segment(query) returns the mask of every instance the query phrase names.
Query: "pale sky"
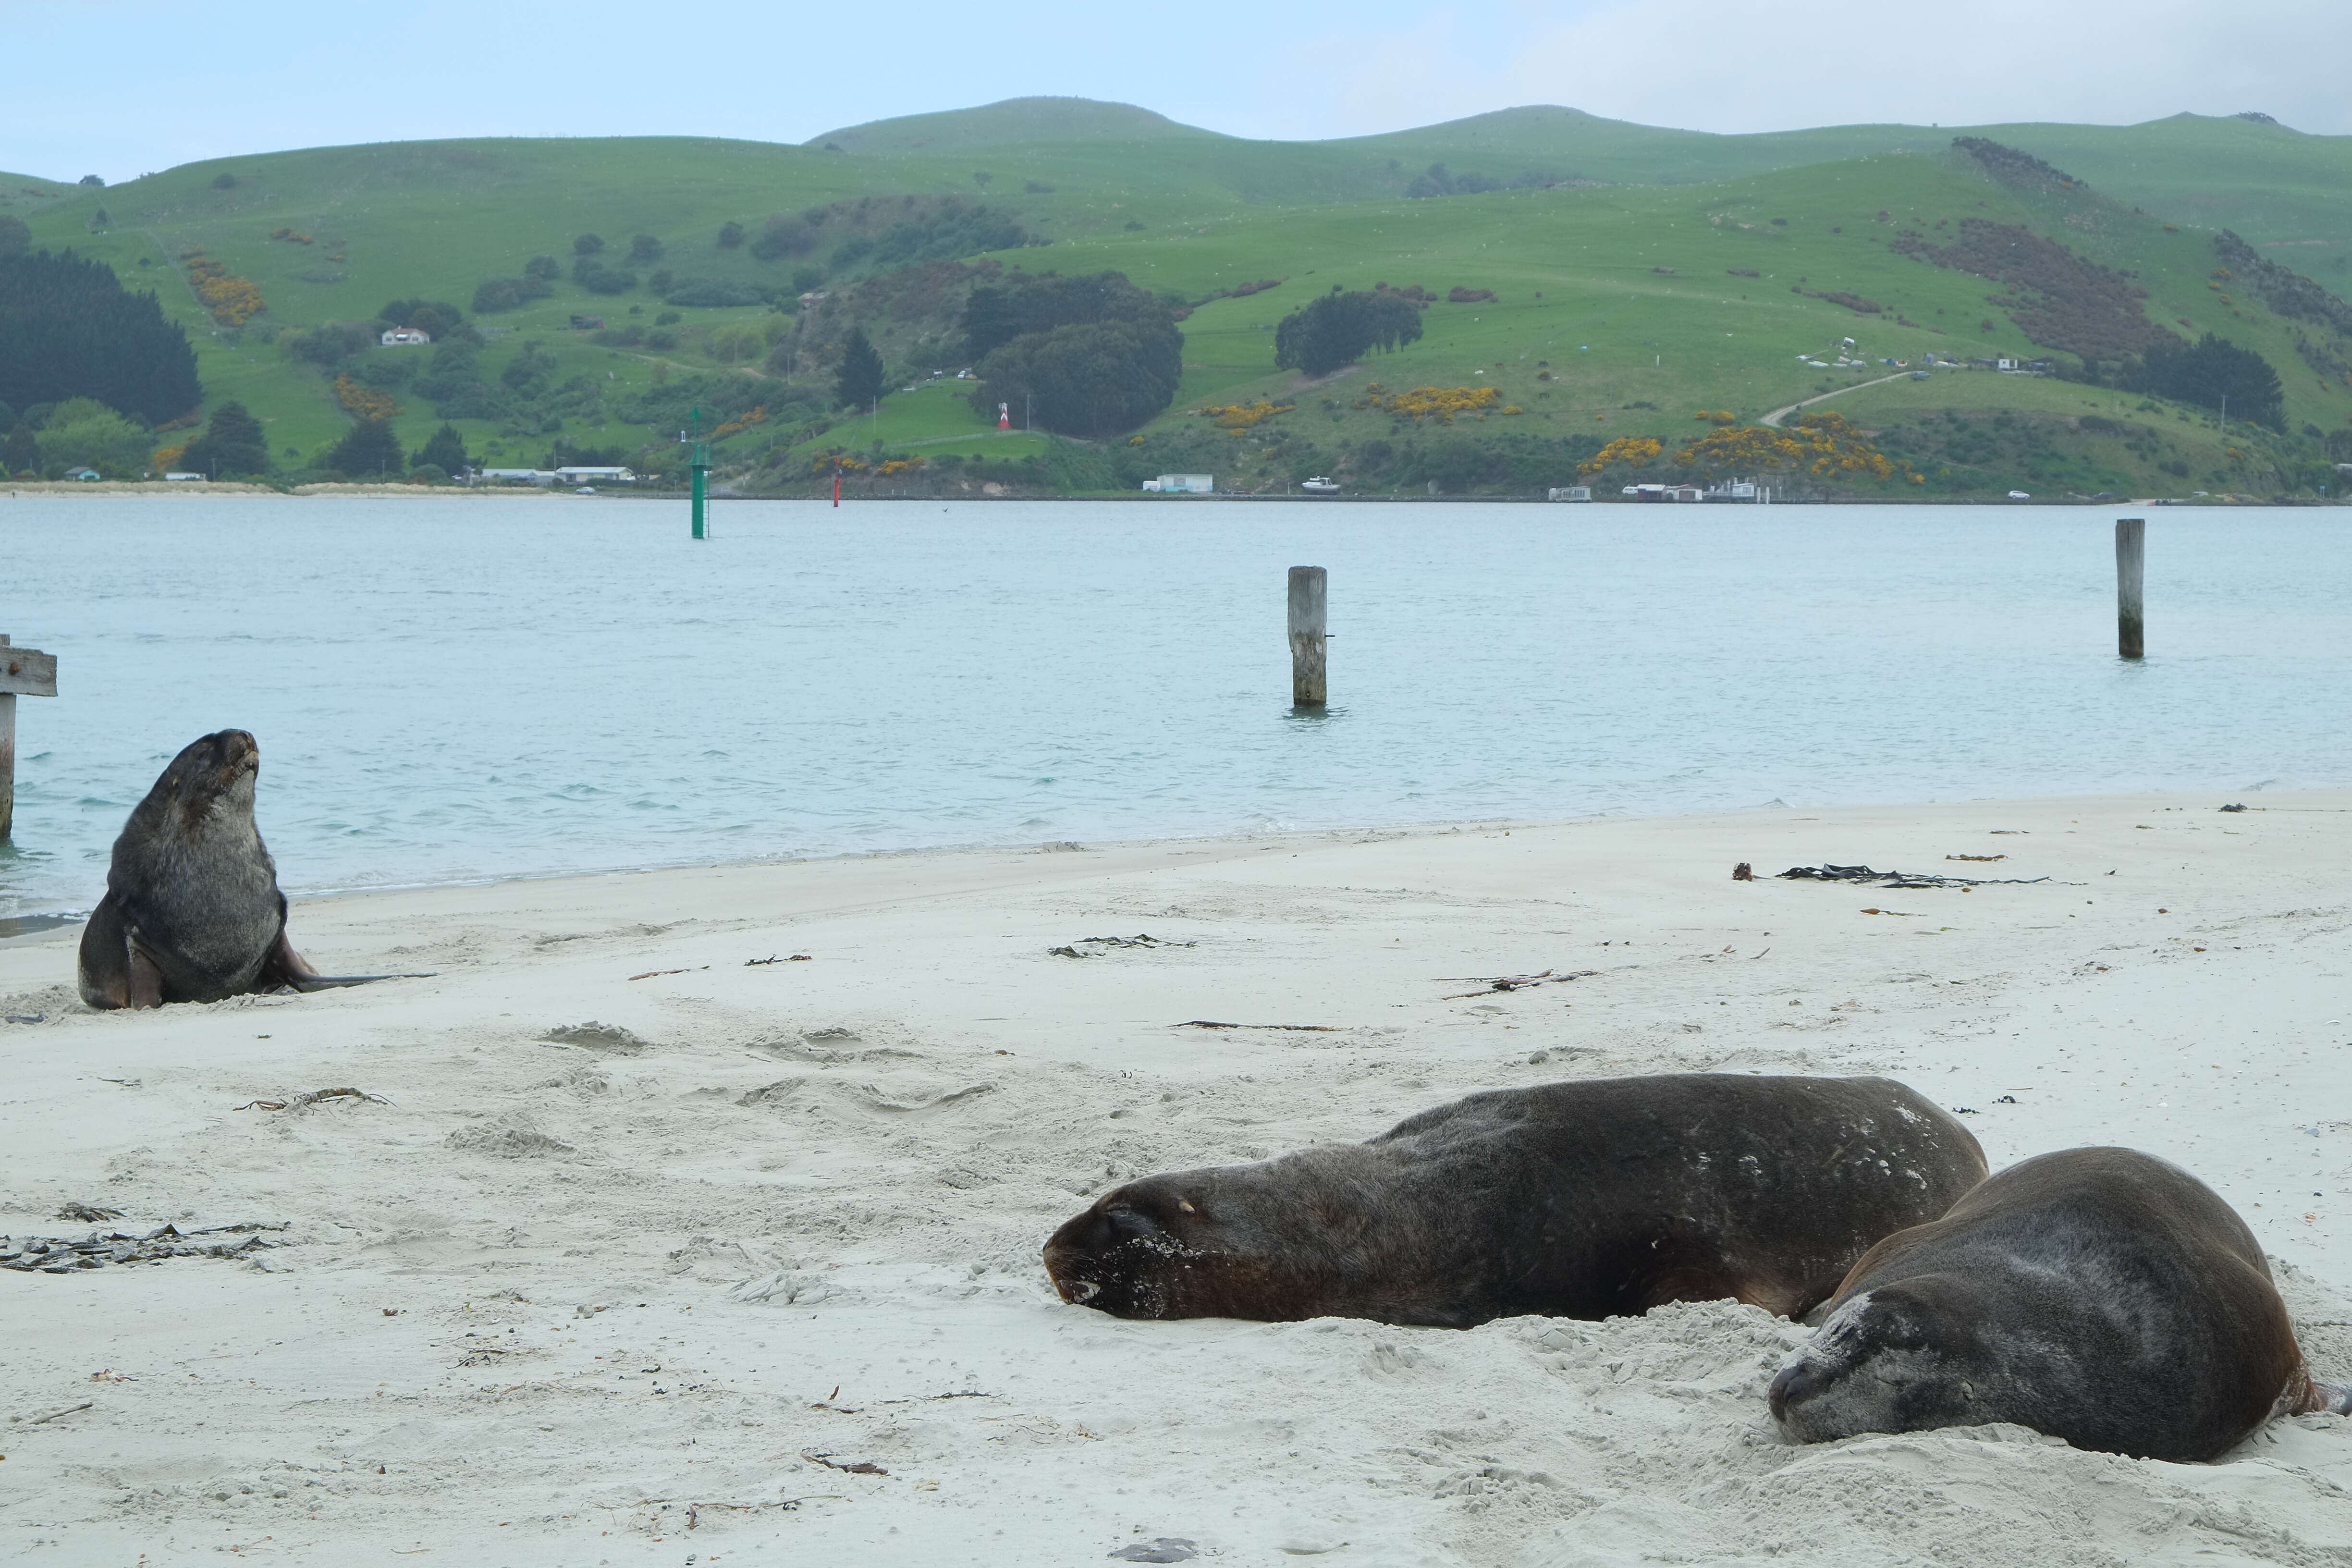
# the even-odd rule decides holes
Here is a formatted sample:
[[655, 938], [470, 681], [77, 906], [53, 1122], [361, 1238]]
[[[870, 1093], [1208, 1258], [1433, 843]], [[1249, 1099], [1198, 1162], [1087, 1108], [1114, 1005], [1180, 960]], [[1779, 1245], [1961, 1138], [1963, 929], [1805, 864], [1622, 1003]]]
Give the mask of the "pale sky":
[[981, 0], [815, 6], [715, 0], [673, 13], [641, 2], [251, 0], [226, 10], [176, 0], [0, 0], [0, 32], [13, 63], [0, 94], [0, 169], [70, 180], [93, 172], [112, 182], [195, 159], [313, 145], [474, 135], [699, 134], [793, 142], [845, 124], [1036, 93], [1135, 102], [1190, 123], [1237, 135], [1310, 139], [1391, 131], [1522, 103], [1554, 103], [1647, 123], [1727, 132], [1889, 121], [1948, 125], [2033, 120], [2126, 123], [2176, 113], [2263, 110], [2307, 132], [2352, 133], [2352, 2], [2306, 0], [1297, 0], [1283, 6], [1228, 0]]

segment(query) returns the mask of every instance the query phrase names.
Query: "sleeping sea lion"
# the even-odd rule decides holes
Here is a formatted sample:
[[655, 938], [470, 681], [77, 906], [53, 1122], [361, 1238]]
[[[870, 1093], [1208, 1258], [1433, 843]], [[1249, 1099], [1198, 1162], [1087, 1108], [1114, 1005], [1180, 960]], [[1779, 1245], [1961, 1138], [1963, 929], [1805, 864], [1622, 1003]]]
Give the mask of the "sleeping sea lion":
[[1960, 1199], [1945, 1216], [1879, 1241], [1846, 1278], [1814, 1338], [1791, 1355], [1769, 1386], [1769, 1407], [1784, 1433], [1799, 1442], [1955, 1426], [2015, 1422], [2084, 1448], [2171, 1461], [2206, 1461], [2241, 1442], [2275, 1415], [2352, 1410], [2352, 1392], [2312, 1382], [2258, 1241], [2228, 1205], [2189, 1173], [2158, 1158], [2123, 1148], [2084, 1148], [2038, 1156], [2008, 1169]]
[[1368, 1142], [1313, 1149], [1261, 1163], [1158, 1175], [1117, 1188], [1055, 1231], [1044, 1262], [1062, 1299], [1128, 1318], [1230, 1317], [1270, 1321], [1341, 1315], [1409, 1325], [1467, 1327], [1504, 1315], [1538, 1314], [1589, 1319], [1640, 1313], [1664, 1301], [1734, 1298], [1794, 1317], [1822, 1300], [1878, 1238], [1940, 1215], [1985, 1174], [1982, 1152], [1965, 1127], [1909, 1089], [1886, 1079], [1689, 1074], [1599, 1079], [1481, 1093], [1413, 1117]]
[[107, 892], [93, 911], [79, 945], [77, 980], [81, 997], [93, 1008], [148, 1007], [176, 1001], [214, 1002], [234, 994], [288, 986], [308, 991], [395, 976], [321, 976], [292, 949], [286, 934], [287, 904], [253, 817], [258, 745], [246, 731], [226, 730], [194, 741], [173, 760], [130, 817], [113, 847]]

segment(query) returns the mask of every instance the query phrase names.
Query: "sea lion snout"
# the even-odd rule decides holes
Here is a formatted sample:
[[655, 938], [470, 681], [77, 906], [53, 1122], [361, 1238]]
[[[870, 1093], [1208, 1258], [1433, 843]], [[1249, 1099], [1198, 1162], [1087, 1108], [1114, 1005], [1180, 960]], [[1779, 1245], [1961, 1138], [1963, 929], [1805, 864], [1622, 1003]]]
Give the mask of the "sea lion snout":
[[[1170, 1304], [1159, 1276], [1171, 1258], [1190, 1251], [1147, 1207], [1148, 1197], [1129, 1186], [1109, 1193], [1055, 1231], [1044, 1248], [1044, 1264], [1063, 1300], [1126, 1317], [1164, 1316]], [[1181, 1198], [1175, 1204], [1186, 1213], [1197, 1212]]]
[[1810, 1360], [1798, 1359], [1783, 1366], [1771, 1381], [1768, 1393], [1769, 1406], [1776, 1421], [1785, 1422], [1791, 1408], [1811, 1399], [1826, 1386], [1830, 1379], [1821, 1368]]

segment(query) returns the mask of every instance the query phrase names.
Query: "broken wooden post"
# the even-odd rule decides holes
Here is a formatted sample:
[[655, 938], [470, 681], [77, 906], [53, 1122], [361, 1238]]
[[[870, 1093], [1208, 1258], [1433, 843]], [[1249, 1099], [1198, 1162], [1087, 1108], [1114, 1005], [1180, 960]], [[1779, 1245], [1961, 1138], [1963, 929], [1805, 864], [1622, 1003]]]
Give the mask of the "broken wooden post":
[[16, 700], [18, 695], [56, 696], [56, 658], [36, 650], [12, 648], [8, 636], [0, 633], [0, 842], [9, 838], [13, 820]]
[[1288, 630], [1292, 654], [1294, 706], [1323, 707], [1327, 700], [1326, 658], [1328, 571], [1323, 567], [1294, 566], [1288, 572]]
[[2143, 658], [2143, 584], [2145, 519], [2118, 519], [2115, 526], [2118, 601], [2118, 657], [2127, 659]]

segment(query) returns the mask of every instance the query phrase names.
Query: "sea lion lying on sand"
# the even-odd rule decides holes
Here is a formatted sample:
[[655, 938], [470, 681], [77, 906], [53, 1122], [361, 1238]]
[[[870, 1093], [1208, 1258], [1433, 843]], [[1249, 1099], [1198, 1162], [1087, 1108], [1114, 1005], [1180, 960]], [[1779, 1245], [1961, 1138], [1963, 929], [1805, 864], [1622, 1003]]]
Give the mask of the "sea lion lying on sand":
[[292, 949], [286, 934], [287, 903], [253, 818], [258, 745], [246, 731], [226, 730], [194, 741], [174, 758], [129, 818], [113, 847], [107, 892], [93, 911], [79, 946], [77, 980], [81, 997], [94, 1008], [149, 1007], [177, 1001], [210, 1002], [242, 993], [289, 986], [306, 991], [404, 976], [327, 976], [319, 974]]
[[2352, 1411], [2352, 1392], [2312, 1382], [2258, 1242], [2230, 1205], [2187, 1172], [2155, 1157], [2122, 1148], [2083, 1148], [2031, 1158], [1981, 1184], [1939, 1219], [1885, 1238], [1854, 1266], [1812, 1340], [1791, 1355], [1769, 1387], [1770, 1409], [1786, 1435], [1798, 1441], [1999, 1422], [2021, 1424], [2084, 1448], [2172, 1461], [2209, 1460], [2242, 1441], [2275, 1415]]
[[1906, 1087], [1885, 1079], [1690, 1074], [1590, 1080], [1481, 1093], [1413, 1117], [1365, 1143], [1317, 1148], [1257, 1163], [1161, 1174], [1118, 1187], [1058, 1229], [1045, 1247], [1045, 1264], [1062, 1299], [1128, 1318], [1229, 1317], [1273, 1321], [1341, 1315], [1402, 1324], [1467, 1327], [1504, 1315], [1539, 1314], [1588, 1319], [1638, 1314], [1664, 1301], [1734, 1298], [1794, 1317], [1822, 1300], [1879, 1237], [1940, 1215], [1985, 1175], [1983, 1153], [1965, 1127]]

